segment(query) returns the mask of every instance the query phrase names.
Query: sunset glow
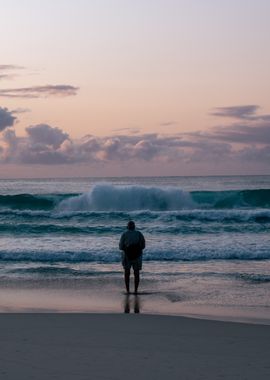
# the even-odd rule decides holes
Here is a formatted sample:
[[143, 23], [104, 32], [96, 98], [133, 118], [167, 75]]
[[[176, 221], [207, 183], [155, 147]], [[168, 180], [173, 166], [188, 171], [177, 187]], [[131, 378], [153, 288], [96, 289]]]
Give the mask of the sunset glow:
[[269, 67], [270, 62], [269, 43], [270, 28], [268, 19], [270, 5], [268, 1], [241, 0], [224, 2], [185, 0], [132, 1], [128, 0], [74, 1], [70, 0], [53, 2], [12, 0], [3, 4], [0, 19], [0, 42], [1, 50], [0, 73], [0, 174], [2, 178], [13, 177], [163, 175], [265, 174], [269, 174], [270, 142]]

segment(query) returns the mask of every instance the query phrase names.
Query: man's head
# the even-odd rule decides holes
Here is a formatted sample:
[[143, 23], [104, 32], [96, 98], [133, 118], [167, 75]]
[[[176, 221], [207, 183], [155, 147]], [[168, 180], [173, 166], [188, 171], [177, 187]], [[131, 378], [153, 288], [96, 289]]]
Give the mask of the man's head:
[[130, 220], [127, 225], [127, 229], [130, 230], [135, 230], [135, 222], [131, 220]]

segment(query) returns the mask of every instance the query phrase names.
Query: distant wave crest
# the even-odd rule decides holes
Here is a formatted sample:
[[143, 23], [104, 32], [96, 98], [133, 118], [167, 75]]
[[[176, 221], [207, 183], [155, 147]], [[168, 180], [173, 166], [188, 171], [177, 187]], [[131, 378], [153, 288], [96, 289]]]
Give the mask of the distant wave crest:
[[[226, 250], [224, 247], [218, 247], [212, 248], [210, 247], [202, 249], [189, 247], [189, 249], [170, 248], [170, 250], [154, 247], [146, 250], [144, 254], [144, 261], [187, 261], [191, 262], [195, 261], [224, 260], [270, 260], [270, 251], [264, 248], [259, 248], [255, 250], [250, 248], [242, 248], [229, 246]], [[7, 251], [0, 251], [0, 259], [3, 263], [4, 261], [27, 262], [46, 262], [50, 263], [57, 262], [75, 262], [73, 263], [88, 262], [118, 263], [120, 260], [119, 252], [115, 249], [111, 250], [105, 250], [101, 249], [76, 251], [72, 250], [68, 251], [47, 250], [32, 250], [34, 251], [28, 250]]]

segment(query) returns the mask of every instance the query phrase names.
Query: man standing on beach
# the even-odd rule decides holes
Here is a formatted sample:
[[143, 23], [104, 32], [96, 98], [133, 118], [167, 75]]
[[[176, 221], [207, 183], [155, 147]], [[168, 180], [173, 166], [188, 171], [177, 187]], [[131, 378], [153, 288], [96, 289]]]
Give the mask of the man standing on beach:
[[137, 294], [139, 284], [140, 280], [140, 271], [142, 268], [142, 254], [145, 247], [145, 240], [143, 234], [139, 231], [135, 229], [135, 225], [134, 221], [129, 221], [127, 225], [127, 231], [124, 232], [120, 238], [119, 247], [120, 250], [124, 251], [122, 257], [122, 264], [124, 269], [125, 283], [126, 288], [128, 295], [130, 292], [130, 270], [132, 266], [134, 272], [134, 276], [135, 294]]

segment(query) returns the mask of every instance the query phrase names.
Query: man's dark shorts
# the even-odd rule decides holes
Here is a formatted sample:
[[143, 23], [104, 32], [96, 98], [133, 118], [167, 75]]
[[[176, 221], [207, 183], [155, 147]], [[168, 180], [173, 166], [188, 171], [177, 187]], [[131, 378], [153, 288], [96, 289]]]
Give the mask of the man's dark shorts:
[[128, 259], [127, 255], [124, 253], [122, 253], [122, 265], [125, 270], [130, 270], [131, 268], [132, 267], [134, 271], [137, 271], [142, 269], [142, 255], [140, 256], [136, 259], [132, 260]]

